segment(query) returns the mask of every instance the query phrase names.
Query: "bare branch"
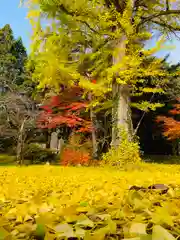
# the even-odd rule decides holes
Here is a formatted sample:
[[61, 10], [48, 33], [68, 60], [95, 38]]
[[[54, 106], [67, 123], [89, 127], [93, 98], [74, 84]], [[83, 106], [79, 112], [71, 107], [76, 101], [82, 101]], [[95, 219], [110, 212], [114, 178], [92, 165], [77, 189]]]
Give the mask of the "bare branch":
[[174, 15], [172, 14], [177, 15], [179, 15], [180, 14], [180, 10], [168, 10], [164, 11], [161, 11], [158, 13], [152, 15], [148, 17], [143, 17], [142, 19], [144, 20], [139, 24], [141, 25], [147, 22], [152, 21], [152, 20], [161, 16]]
[[180, 32], [180, 26], [172, 26], [168, 24], [167, 23], [162, 21], [163, 20], [158, 21], [154, 20], [150, 22], [152, 22], [153, 23], [163, 27], [164, 29], [168, 29], [170, 32], [174, 34], [176, 38], [180, 40], [180, 38], [176, 33], [177, 31]]

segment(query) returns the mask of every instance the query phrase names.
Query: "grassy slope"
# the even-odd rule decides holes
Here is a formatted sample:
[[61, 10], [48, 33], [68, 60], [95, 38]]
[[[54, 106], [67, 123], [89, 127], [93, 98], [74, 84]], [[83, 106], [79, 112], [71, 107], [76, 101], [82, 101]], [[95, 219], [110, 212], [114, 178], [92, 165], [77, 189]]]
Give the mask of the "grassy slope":
[[[128, 192], [129, 185], [139, 185], [147, 186], [154, 183], [164, 183], [176, 185], [180, 185], [180, 166], [176, 165], [168, 165], [146, 164], [136, 170], [128, 171], [118, 171], [114, 169], [92, 168], [75, 168], [71, 167], [65, 168], [61, 167], [45, 166], [14, 167], [10, 168], [0, 167], [0, 203], [5, 205], [1, 213], [9, 222], [11, 230], [16, 229], [19, 234], [24, 234], [24, 239], [28, 239], [25, 235], [30, 234], [24, 226], [28, 224], [24, 219], [25, 215], [27, 217], [41, 216], [41, 220], [46, 221], [51, 227], [55, 226], [55, 222], [54, 215], [63, 217], [60, 222], [68, 222], [68, 218], [75, 217], [76, 222], [80, 212], [105, 213], [109, 213], [113, 217], [114, 211], [118, 212], [120, 208], [126, 216], [123, 220], [119, 217], [117, 221], [122, 220], [125, 226], [132, 221], [139, 222], [146, 222], [144, 212], [137, 213], [135, 214], [133, 209], [129, 202], [126, 203], [126, 209], [123, 210], [124, 197]], [[172, 209], [180, 204], [176, 200], [179, 196], [179, 190], [177, 190], [177, 195], [173, 197], [171, 196], [167, 197], [168, 208]], [[164, 199], [158, 195], [146, 198], [145, 206], [153, 209], [151, 203], [159, 201], [164, 201]], [[34, 220], [31, 219], [27, 221], [31, 230], [35, 227]], [[51, 237], [46, 229], [47, 239], [53, 239], [53, 233]], [[178, 207], [176, 214], [180, 220], [180, 212]], [[155, 224], [162, 223], [156, 217]], [[94, 232], [95, 228], [90, 227], [90, 232]], [[48, 215], [50, 220], [45, 219]], [[81, 205], [81, 210], [77, 207]], [[95, 239], [100, 239], [97, 235]], [[21, 225], [21, 231], [18, 230]], [[149, 198], [152, 200], [147, 202]], [[174, 215], [171, 211], [170, 215]], [[68, 208], [73, 205], [73, 208]]]

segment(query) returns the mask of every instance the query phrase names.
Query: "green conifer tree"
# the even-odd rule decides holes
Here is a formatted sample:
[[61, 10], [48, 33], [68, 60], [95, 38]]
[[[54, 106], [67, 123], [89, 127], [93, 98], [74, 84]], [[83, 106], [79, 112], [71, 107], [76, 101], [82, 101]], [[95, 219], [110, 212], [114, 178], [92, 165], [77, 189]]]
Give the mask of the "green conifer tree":
[[19, 86], [23, 83], [26, 77], [25, 63], [27, 59], [27, 55], [25, 47], [23, 45], [21, 38], [15, 40], [13, 34], [11, 27], [7, 24], [1, 29], [0, 30], [0, 79], [1, 91], [6, 91], [7, 89], [11, 90], [18, 87]]

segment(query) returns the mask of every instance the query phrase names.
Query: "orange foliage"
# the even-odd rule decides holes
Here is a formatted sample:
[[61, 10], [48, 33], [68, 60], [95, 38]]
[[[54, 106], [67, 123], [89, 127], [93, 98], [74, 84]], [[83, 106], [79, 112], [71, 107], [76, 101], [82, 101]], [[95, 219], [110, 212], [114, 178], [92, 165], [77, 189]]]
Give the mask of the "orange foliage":
[[61, 163], [63, 166], [67, 166], [70, 165], [75, 166], [79, 164], [84, 165], [88, 165], [89, 161], [90, 161], [90, 157], [89, 153], [88, 153], [78, 150], [70, 148], [65, 148], [63, 151], [61, 158]]
[[96, 79], [92, 80], [92, 83], [96, 84], [98, 82], [95, 80]]
[[[157, 122], [163, 122], [164, 130], [163, 134], [170, 140], [174, 140], [180, 138], [180, 121], [177, 120], [172, 117], [159, 116], [157, 119]], [[175, 104], [174, 107], [174, 109], [169, 111], [169, 113], [175, 116], [180, 115], [180, 104]], [[180, 99], [177, 100], [180, 102]]]
[[75, 166], [79, 164], [84, 165], [89, 165], [91, 158], [91, 142], [88, 141], [88, 139], [84, 138], [83, 135], [79, 134], [76, 133], [72, 133], [69, 138], [69, 142], [63, 150], [61, 157], [60, 162], [62, 165], [66, 166], [70, 165]]

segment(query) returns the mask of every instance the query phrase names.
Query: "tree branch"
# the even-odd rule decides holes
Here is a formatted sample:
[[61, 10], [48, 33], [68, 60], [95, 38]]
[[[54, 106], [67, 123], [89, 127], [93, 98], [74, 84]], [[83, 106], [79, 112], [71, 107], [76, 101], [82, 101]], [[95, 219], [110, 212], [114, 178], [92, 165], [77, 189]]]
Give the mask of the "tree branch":
[[[146, 112], [148, 109], [148, 108], [147, 106], [145, 110], [144, 110], [142, 115], [133, 133], [132, 137], [134, 138], [136, 135], [143, 120], [146, 114]], [[155, 95], [155, 94], [154, 92], [150, 99], [149, 103], [151, 103]]]
[[[81, 15], [76, 12], [70, 11], [66, 8], [65, 7], [62, 3], [59, 7], [62, 12], [67, 13], [65, 14], [75, 17], [77, 17], [80, 16], [78, 17], [83, 16]], [[77, 19], [77, 21], [78, 21], [85, 24], [89, 29], [95, 33], [100, 34], [100, 33], [91, 27], [86, 21]]]
[[143, 17], [142, 19], [144, 20], [139, 24], [141, 25], [158, 17], [163, 16], [175, 14], [177, 15], [180, 14], [180, 10], [167, 10], [165, 11], [161, 11], [158, 13], [152, 15], [146, 18]]
[[109, 0], [105, 0], [105, 4], [109, 9], [111, 5], [111, 1]]
[[179, 35], [178, 37], [176, 33], [178, 30], [180, 33], [180, 26], [176, 26], [174, 27], [170, 25], [165, 22], [164, 23], [161, 19], [161, 23], [160, 21], [152, 20], [154, 21], [150, 21], [153, 23], [163, 27], [164, 28], [168, 29], [168, 31], [169, 29], [171, 33], [172, 32], [175, 36], [176, 37], [179, 39], [180, 39]]
[[100, 33], [91, 27], [86, 21], [82, 20], [77, 20], [80, 22], [85, 24], [91, 31], [100, 35]]
[[135, 0], [134, 5], [135, 10], [136, 10], [140, 7], [142, 7], [146, 9], [147, 9], [147, 6], [143, 0]]
[[108, 43], [109, 43], [110, 39], [108, 38], [106, 38], [103, 43], [99, 44], [95, 49], [95, 52], [102, 48]]
[[169, 11], [169, 0], [166, 0], [166, 11]]
[[66, 8], [65, 7], [62, 3], [61, 5], [59, 5], [60, 10], [68, 15], [75, 16], [75, 15], [78, 16], [77, 13], [70, 11], [66, 10], [68, 9]]

